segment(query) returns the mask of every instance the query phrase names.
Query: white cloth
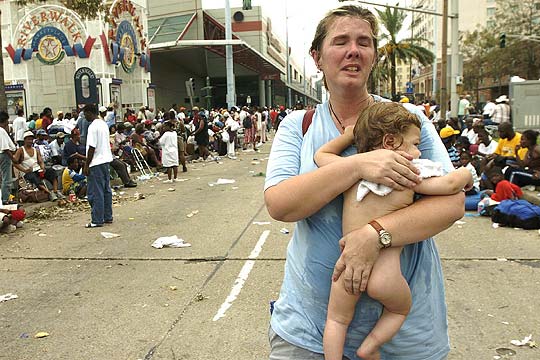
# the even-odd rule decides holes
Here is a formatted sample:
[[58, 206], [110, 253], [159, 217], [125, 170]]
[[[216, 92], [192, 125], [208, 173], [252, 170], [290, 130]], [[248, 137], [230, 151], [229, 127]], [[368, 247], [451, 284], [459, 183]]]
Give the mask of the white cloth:
[[77, 120], [73, 118], [72, 118], [65, 122], [64, 123], [64, 127], [63, 129], [66, 134], [71, 134], [72, 130], [76, 127], [77, 123]]
[[26, 130], [27, 130], [27, 126], [26, 119], [23, 117], [16, 117], [14, 120], [12, 125], [15, 141], [23, 141], [24, 139], [23, 135]]
[[163, 134], [159, 140], [160, 145], [162, 149], [162, 163], [165, 168], [178, 166], [179, 162], [178, 146], [178, 142], [177, 135], [175, 131], [168, 131]]
[[6, 150], [16, 151], [16, 147], [9, 135], [4, 128], [0, 127], [0, 153], [2, 153]]
[[[443, 176], [444, 172], [442, 163], [432, 161], [428, 159], [413, 159], [412, 162], [418, 169], [420, 172], [420, 178], [426, 178], [438, 176]], [[356, 199], [359, 203], [370, 191], [379, 196], [384, 196], [389, 194], [393, 189], [387, 186], [379, 184], [374, 183], [366, 180], [362, 180], [359, 184]]]
[[37, 153], [38, 149], [34, 148], [34, 152], [33, 156], [30, 156], [24, 147], [22, 147], [23, 151], [23, 159], [20, 165], [24, 168], [26, 169], [30, 169], [33, 171], [37, 171], [41, 169], [41, 168], [38, 162]]
[[477, 192], [480, 191], [480, 178], [479, 178], [475, 168], [471, 163], [469, 163], [465, 166], [467, 170], [468, 169], [472, 176], [473, 182], [473, 187]]
[[238, 130], [240, 127], [239, 123], [230, 117], [226, 120], [225, 125], [227, 128], [231, 129], [229, 130], [234, 132]]
[[461, 136], [466, 136], [471, 144], [476, 144], [478, 140], [478, 134], [472, 129], [470, 129], [466, 128], [466, 129], [462, 131]]
[[62, 156], [63, 151], [65, 143], [63, 141], [61, 145], [59, 145], [57, 140], [56, 139], [50, 144], [51, 156]]
[[107, 125], [104, 120], [98, 118], [93, 120], [88, 128], [88, 132], [86, 142], [86, 153], [88, 154], [89, 146], [95, 149], [93, 158], [89, 166], [90, 167], [112, 162], [113, 158], [110, 146], [109, 137], [109, 129]]
[[490, 117], [492, 116], [495, 110], [496, 104], [490, 101], [486, 103], [483, 109], [483, 115], [487, 115]]
[[478, 151], [480, 153], [486, 155], [493, 154], [497, 148], [498, 146], [498, 142], [494, 140], [491, 140], [490, 144], [487, 146], [483, 143], [479, 144]]

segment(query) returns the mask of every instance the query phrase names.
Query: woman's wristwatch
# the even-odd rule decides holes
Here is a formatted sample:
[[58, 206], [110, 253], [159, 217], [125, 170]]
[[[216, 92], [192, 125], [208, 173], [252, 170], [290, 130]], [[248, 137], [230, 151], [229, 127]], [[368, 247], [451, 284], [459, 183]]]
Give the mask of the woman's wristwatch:
[[375, 230], [376, 230], [379, 236], [378, 240], [380, 249], [391, 247], [392, 243], [392, 235], [381, 226], [376, 220], [373, 220], [367, 224], [371, 225]]

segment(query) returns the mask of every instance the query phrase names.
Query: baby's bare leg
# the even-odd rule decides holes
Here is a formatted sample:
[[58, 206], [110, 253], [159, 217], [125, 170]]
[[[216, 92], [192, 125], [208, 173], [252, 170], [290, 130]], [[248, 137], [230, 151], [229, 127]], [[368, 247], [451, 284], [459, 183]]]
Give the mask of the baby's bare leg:
[[400, 263], [400, 258], [401, 248], [391, 248], [382, 251], [374, 266], [368, 282], [368, 286], [367, 291], [369, 296], [381, 302], [384, 307], [383, 313], [374, 327], [357, 352], [360, 357], [365, 360], [376, 360], [380, 359], [379, 348], [385, 343], [391, 340], [394, 335], [398, 332], [410, 310], [412, 301], [410, 290], [407, 283], [401, 274]]
[[343, 280], [343, 275], [337, 281], [332, 283], [328, 309], [327, 319], [324, 332], [323, 341], [323, 347], [326, 360], [343, 360], [343, 349], [348, 327], [353, 318], [356, 304], [360, 296], [350, 295], [345, 291]]

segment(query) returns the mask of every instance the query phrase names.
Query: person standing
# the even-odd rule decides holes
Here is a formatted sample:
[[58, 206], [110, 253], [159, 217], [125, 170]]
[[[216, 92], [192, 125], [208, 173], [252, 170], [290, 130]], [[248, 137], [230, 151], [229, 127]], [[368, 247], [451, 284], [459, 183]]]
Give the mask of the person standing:
[[89, 228], [101, 227], [105, 223], [113, 223], [112, 200], [112, 192], [110, 186], [110, 173], [109, 164], [112, 162], [113, 158], [109, 143], [109, 130], [104, 120], [98, 116], [97, 107], [92, 104], [87, 104], [83, 110], [85, 119], [90, 122], [86, 142], [86, 161], [84, 167], [83, 172], [87, 177], [87, 188], [88, 200], [91, 206], [91, 222], [85, 225]]
[[24, 140], [23, 135], [24, 133], [27, 129], [27, 125], [26, 120], [23, 115], [24, 115], [24, 111], [20, 108], [17, 112], [17, 116], [14, 120], [12, 125], [14, 136], [15, 141], [19, 147], [23, 146]]
[[16, 150], [16, 146], [8, 134], [9, 124], [9, 115], [4, 111], [0, 111], [0, 168], [2, 181], [1, 190], [1, 199], [3, 204], [6, 204], [9, 200], [9, 196], [11, 192], [12, 176], [12, 172], [13, 154]]
[[496, 104], [495, 108], [493, 112], [492, 119], [493, 123], [498, 125], [506, 122], [510, 123], [510, 105], [508, 104], [509, 98], [505, 95], [500, 95], [496, 100]]
[[166, 168], [168, 179], [163, 182], [165, 183], [172, 183], [178, 181], [177, 177], [178, 177], [179, 152], [178, 149], [178, 136], [173, 127], [170, 121], [165, 121], [163, 124], [163, 133], [159, 139], [159, 143], [162, 151], [162, 163], [164, 168]]
[[[282, 121], [274, 139], [266, 173], [264, 196], [269, 215], [278, 221], [297, 222], [287, 250], [284, 278], [279, 297], [274, 306], [269, 332], [270, 359], [324, 359], [322, 338], [331, 284], [343, 276], [346, 293], [359, 295], [361, 283], [367, 281], [372, 267], [383, 248], [403, 246], [401, 269], [410, 287], [413, 299], [417, 299], [400, 331], [381, 348], [381, 358], [387, 360], [443, 360], [450, 350], [442, 268], [436, 245], [431, 237], [447, 228], [464, 215], [464, 193], [447, 196], [426, 196], [405, 208], [375, 219], [379, 227], [368, 224], [346, 235], [342, 234], [343, 193], [363, 179], [388, 186], [398, 190], [411, 189], [420, 181], [417, 170], [411, 163], [412, 157], [405, 154], [382, 149], [356, 155], [352, 146], [345, 151], [341, 160], [320, 168], [313, 162], [314, 154], [321, 146], [340, 135], [346, 127], [355, 124], [360, 113], [371, 104], [385, 100], [368, 92], [368, 79], [377, 60], [377, 18], [368, 10], [356, 5], [344, 5], [331, 11], [319, 22], [310, 51], [317, 67], [323, 73], [325, 86], [330, 94], [329, 100], [317, 105], [309, 129], [301, 131], [305, 111], [294, 111]], [[363, 293], [355, 310], [356, 315], [349, 328], [344, 354], [347, 359], [357, 359], [356, 351], [382, 314], [382, 305]], [[443, 144], [430, 121], [414, 105], [404, 104], [405, 108], [418, 117], [422, 126], [419, 148], [423, 158], [442, 163], [447, 172], [453, 168]], [[444, 198], [445, 207], [440, 205]]]

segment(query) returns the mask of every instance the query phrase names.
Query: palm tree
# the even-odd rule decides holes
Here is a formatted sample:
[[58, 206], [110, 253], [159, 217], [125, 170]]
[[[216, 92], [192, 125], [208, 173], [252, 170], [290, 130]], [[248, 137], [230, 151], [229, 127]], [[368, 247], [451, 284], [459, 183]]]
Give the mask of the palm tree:
[[413, 60], [418, 61], [421, 65], [425, 66], [433, 62], [434, 58], [434, 54], [429, 50], [419, 45], [422, 42], [427, 42], [427, 40], [417, 37], [404, 39], [400, 41], [397, 40], [397, 35], [402, 29], [406, 15], [404, 11], [394, 8], [385, 8], [385, 10], [377, 10], [380, 22], [383, 28], [383, 33], [381, 37], [381, 42], [385, 44], [378, 49], [379, 56], [382, 62], [383, 66], [389, 68], [390, 75], [392, 96], [396, 96], [396, 64], [398, 60], [405, 62], [409, 62]]

